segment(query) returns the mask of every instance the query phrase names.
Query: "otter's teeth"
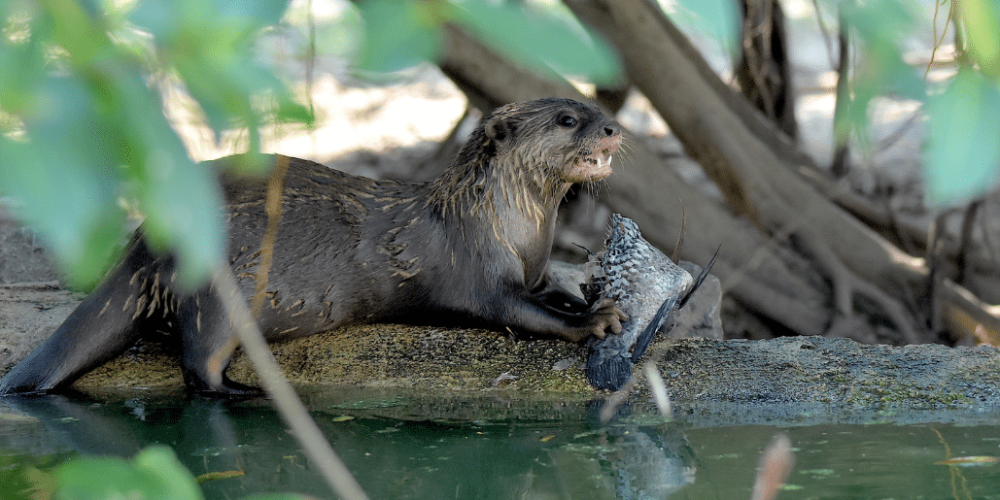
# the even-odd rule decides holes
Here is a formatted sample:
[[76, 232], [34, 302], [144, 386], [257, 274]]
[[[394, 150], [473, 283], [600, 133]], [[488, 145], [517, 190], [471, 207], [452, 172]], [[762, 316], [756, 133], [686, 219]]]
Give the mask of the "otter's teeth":
[[609, 155], [606, 159], [597, 158], [598, 167], [602, 169], [608, 167], [610, 167], [611, 164], [613, 159], [613, 155]]

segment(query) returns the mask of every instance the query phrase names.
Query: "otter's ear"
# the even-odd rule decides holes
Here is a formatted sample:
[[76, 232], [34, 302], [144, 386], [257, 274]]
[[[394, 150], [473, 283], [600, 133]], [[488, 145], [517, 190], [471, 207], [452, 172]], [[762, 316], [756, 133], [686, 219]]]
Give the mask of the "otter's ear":
[[484, 130], [487, 136], [498, 143], [503, 143], [511, 136], [514, 130], [513, 125], [503, 118], [499, 117], [494, 117], [487, 122], [484, 126]]

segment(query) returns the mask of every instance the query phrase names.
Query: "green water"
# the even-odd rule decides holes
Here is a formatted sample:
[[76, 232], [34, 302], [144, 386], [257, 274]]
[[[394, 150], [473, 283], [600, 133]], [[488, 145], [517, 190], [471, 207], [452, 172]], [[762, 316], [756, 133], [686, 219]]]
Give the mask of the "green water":
[[[780, 431], [790, 436], [797, 462], [780, 499], [1000, 499], [1000, 466], [956, 467], [936, 464], [944, 459], [965, 456], [1000, 456], [1000, 411], [825, 409], [817, 406], [675, 405], [675, 417], [667, 422], [644, 405], [625, 406], [607, 425], [599, 421], [600, 402], [536, 400], [490, 396], [446, 397], [385, 392], [340, 390], [313, 393], [307, 399], [321, 428], [372, 499], [644, 499], [748, 499], [761, 449]], [[218, 401], [200, 398], [143, 396], [95, 399], [55, 397], [10, 399], [0, 402], [0, 489], [3, 499], [32, 498], [48, 473], [73, 456], [106, 454], [129, 457], [150, 444], [169, 444], [194, 475], [242, 469], [246, 475], [203, 483], [206, 499], [233, 499], [264, 492], [293, 492], [332, 498], [291, 435], [264, 401]]]

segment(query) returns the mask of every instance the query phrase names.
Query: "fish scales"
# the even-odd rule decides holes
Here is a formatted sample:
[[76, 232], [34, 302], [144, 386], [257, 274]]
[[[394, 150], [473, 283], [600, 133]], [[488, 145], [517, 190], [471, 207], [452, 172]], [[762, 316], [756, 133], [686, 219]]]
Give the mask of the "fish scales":
[[587, 282], [582, 286], [587, 302], [592, 303], [602, 296], [614, 299], [618, 307], [630, 317], [623, 323], [621, 334], [607, 334], [603, 340], [593, 337], [588, 340], [589, 354], [587, 368], [588, 381], [598, 389], [617, 390], [631, 378], [632, 367], [648, 346], [660, 325], [650, 328], [653, 321], [662, 322], [672, 316], [680, 301], [693, 291], [695, 280], [691, 275], [643, 238], [635, 222], [619, 214], [612, 214], [610, 233], [605, 242], [605, 250], [598, 254], [592, 254], [585, 271]]

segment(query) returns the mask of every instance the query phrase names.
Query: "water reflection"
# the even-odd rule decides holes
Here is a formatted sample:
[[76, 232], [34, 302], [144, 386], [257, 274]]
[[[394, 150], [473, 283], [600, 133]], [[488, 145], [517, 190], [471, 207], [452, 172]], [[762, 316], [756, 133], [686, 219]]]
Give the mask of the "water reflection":
[[[107, 455], [131, 457], [144, 447], [154, 444], [169, 444], [189, 468], [207, 471], [232, 470], [241, 468], [242, 455], [232, 452], [240, 447], [232, 421], [223, 402], [200, 398], [188, 399], [182, 403], [152, 402], [142, 399], [132, 399], [110, 402], [98, 401], [83, 397], [70, 397], [58, 395], [30, 396], [12, 395], [0, 399], [5, 405], [21, 414], [33, 417], [45, 429], [25, 429], [26, 423], [21, 421], [15, 426], [18, 430], [6, 429], [0, 435], [0, 448], [39, 455], [70, 451], [85, 455]], [[197, 463], [193, 463], [192, 457], [197, 457]], [[42, 436], [42, 440], [30, 440]]]
[[[633, 407], [629, 404], [623, 404], [618, 408], [614, 417], [596, 432], [609, 445], [607, 453], [599, 454], [603, 467], [615, 474], [614, 498], [625, 499], [652, 498], [665, 498], [689, 483], [693, 483], [695, 478], [695, 456], [685, 434], [676, 427], [662, 422], [657, 425], [642, 425], [638, 423], [644, 419], [655, 424], [659, 418], [642, 415], [633, 418]], [[595, 423], [604, 402], [594, 401], [589, 406], [591, 419]]]
[[[665, 498], [695, 479], [694, 452], [680, 428], [624, 405], [611, 422], [602, 426], [598, 420], [599, 403], [576, 402], [534, 410], [519, 407], [522, 403], [480, 398], [444, 402], [446, 418], [427, 417], [426, 400], [399, 398], [364, 400], [343, 398], [336, 401], [316, 397], [312, 402], [315, 418], [371, 498], [555, 498]], [[264, 401], [222, 401], [199, 398], [95, 400], [80, 396], [15, 396], [2, 399], [8, 408], [38, 420], [31, 421], [4, 419], [0, 425], [0, 447], [9, 453], [25, 453], [37, 456], [75, 451], [81, 454], [131, 456], [143, 447], [156, 443], [170, 445], [193, 474], [237, 470], [246, 471], [245, 476], [204, 483], [207, 498], [236, 498], [264, 492], [297, 492], [324, 498], [331, 496], [287, 430]], [[455, 421], [463, 412], [480, 417]]]
[[[796, 451], [796, 465], [780, 498], [787, 500], [815, 498], [997, 498], [1000, 482], [997, 465], [961, 468], [938, 464], [951, 457], [1000, 457], [1000, 409], [946, 410], [898, 410], [809, 406], [700, 404], [674, 405], [679, 420], [667, 423], [644, 407], [621, 406], [614, 419], [604, 426], [598, 420], [598, 404], [586, 401], [503, 399], [492, 394], [446, 397], [366, 390], [337, 390], [305, 395], [316, 420], [372, 499], [612, 499], [670, 498], [675, 499], [748, 499], [761, 450], [778, 431], [788, 434]], [[3, 498], [29, 498], [30, 477], [76, 454], [130, 455], [153, 443], [169, 444], [194, 475], [243, 469], [245, 476], [211, 481], [202, 485], [208, 499], [237, 499], [263, 492], [297, 492], [321, 498], [333, 497], [266, 400], [220, 401], [175, 395], [171, 397], [13, 397], [0, 400], [0, 488]]]

